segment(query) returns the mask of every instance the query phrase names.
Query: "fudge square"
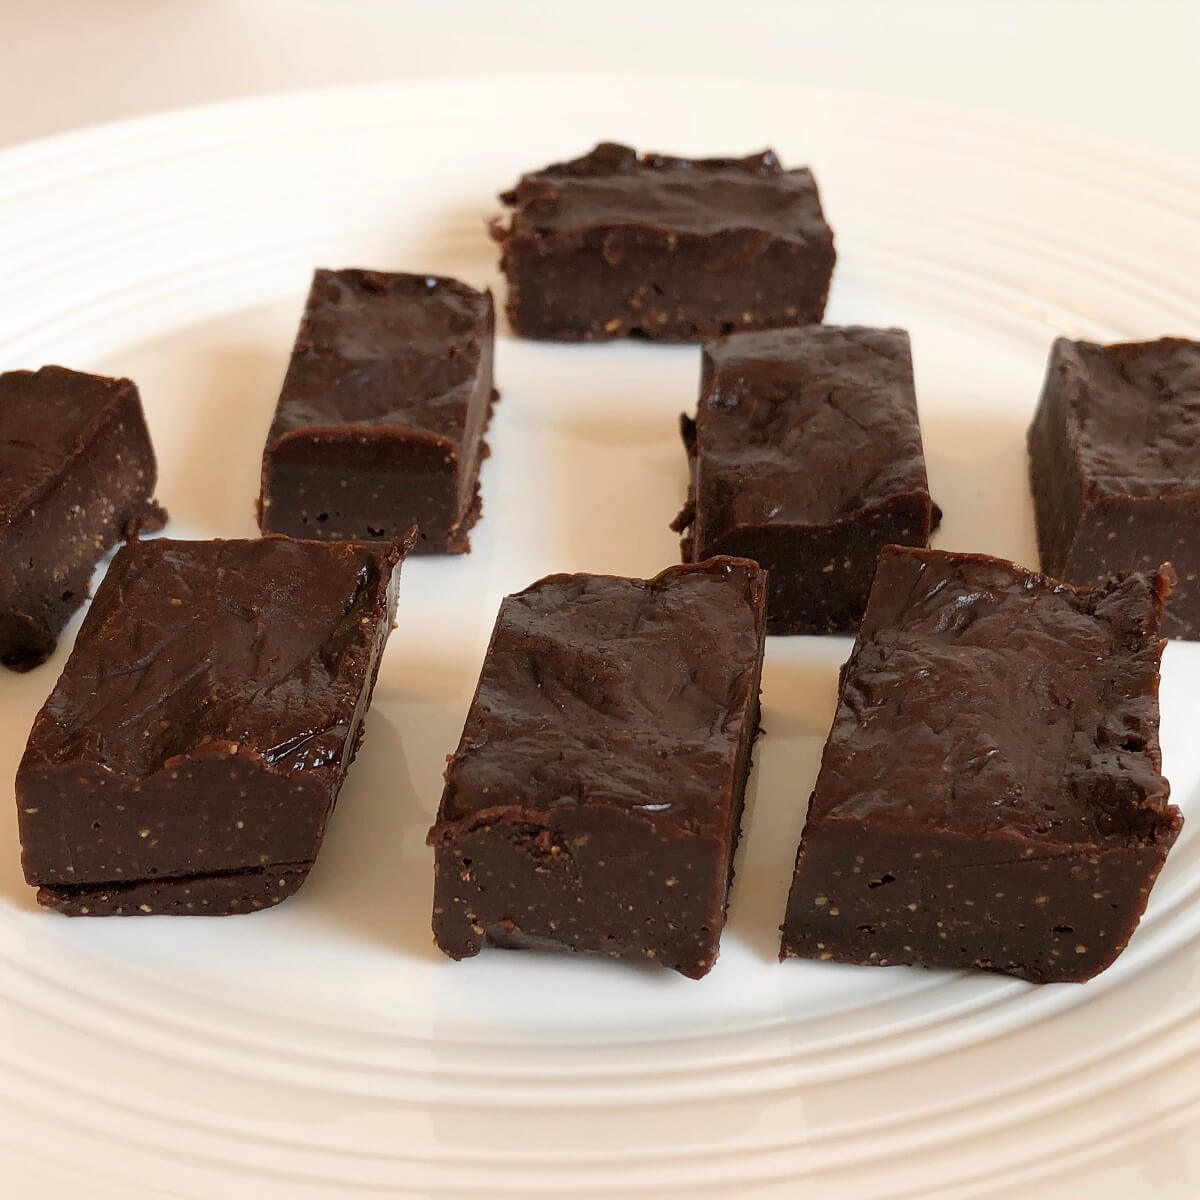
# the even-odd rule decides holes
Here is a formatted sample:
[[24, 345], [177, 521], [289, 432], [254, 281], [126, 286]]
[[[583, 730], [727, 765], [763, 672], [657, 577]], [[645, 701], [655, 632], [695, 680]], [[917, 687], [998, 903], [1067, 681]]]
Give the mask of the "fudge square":
[[501, 268], [508, 281], [507, 313], [513, 330], [522, 337], [561, 340], [601, 340], [634, 335], [660, 340], [695, 341], [739, 330], [799, 325], [822, 320], [835, 260], [833, 234], [824, 217], [815, 180], [807, 168], [784, 170], [772, 150], [742, 158], [687, 159], [655, 154], [641, 155], [623, 145], [603, 143], [581, 158], [528, 174], [500, 199], [513, 210], [510, 223], [493, 222], [493, 235], [502, 247]]
[[466, 553], [470, 548], [468, 533], [480, 515], [479, 466], [488, 451], [484, 437], [495, 395], [492, 378], [494, 318], [492, 297], [449, 278], [350, 269], [337, 271], [317, 269], [264, 452], [259, 517], [262, 531], [323, 540], [392, 540], [415, 524], [420, 528], [415, 553]]
[[782, 954], [859, 963], [985, 968], [1040, 982], [1086, 980], [1110, 964], [1126, 945], [1182, 821], [1160, 771], [1158, 688], [1162, 603], [1170, 572], [1130, 575], [1093, 590], [1076, 590], [1006, 562], [976, 555], [890, 547], [882, 553], [863, 626], [843, 673], [839, 701], [804, 830], [783, 928]]
[[283, 539], [190, 542], [161, 539], [127, 545], [115, 558], [94, 600], [61, 678], [36, 719], [17, 777], [17, 806], [25, 875], [43, 905], [71, 915], [237, 913], [275, 905], [300, 887], [317, 853], [343, 779], [361, 739], [379, 662], [393, 619], [400, 562], [413, 536], [392, 545], [302, 542]]
[[718, 953], [759, 712], [759, 683], [765, 631], [765, 576], [753, 562], [717, 557], [697, 566], [671, 568], [651, 580], [584, 575], [554, 575], [503, 601], [459, 747], [448, 763], [445, 790], [429, 840], [436, 852], [433, 928], [437, 946], [456, 960], [477, 954], [485, 944], [509, 948], [548, 947], [654, 961], [696, 979], [709, 971]]
[[704, 345], [699, 406], [695, 420], [681, 419], [691, 474], [688, 502], [671, 527], [684, 534], [683, 561], [701, 560], [715, 554], [739, 555], [759, 562], [769, 575], [768, 632], [774, 634], [854, 633], [863, 614], [879, 551], [888, 543], [925, 546], [941, 514], [930, 498], [917, 410], [908, 335], [899, 329], [818, 326], [744, 334]]
[[64, 625], [87, 598], [91, 572], [114, 543], [163, 527], [167, 515], [154, 501], [156, 463], [137, 388], [131, 381], [81, 373], [55, 366], [0, 373], [0, 663], [22, 672], [41, 664], [53, 651]]
[[1030, 465], [1042, 570], [1077, 584], [1092, 584], [1123, 570], [1153, 570], [1159, 563], [1170, 562], [1179, 577], [1165, 608], [1164, 633], [1169, 637], [1200, 639], [1200, 387], [1200, 342], [1174, 338], [1106, 346], [1060, 338], [1053, 344], [1040, 403], [1029, 432]]

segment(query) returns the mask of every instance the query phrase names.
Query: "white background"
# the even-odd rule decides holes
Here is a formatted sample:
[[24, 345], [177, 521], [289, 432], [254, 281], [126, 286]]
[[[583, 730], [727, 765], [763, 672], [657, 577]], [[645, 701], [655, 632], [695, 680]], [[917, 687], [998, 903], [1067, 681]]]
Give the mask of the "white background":
[[610, 0], [0, 0], [0, 147], [88, 124], [190, 104], [263, 92], [377, 79], [529, 74], [711, 74], [908, 96], [997, 112], [1128, 142], [1147, 150], [1200, 161], [1200, 4], [1193, 0]]

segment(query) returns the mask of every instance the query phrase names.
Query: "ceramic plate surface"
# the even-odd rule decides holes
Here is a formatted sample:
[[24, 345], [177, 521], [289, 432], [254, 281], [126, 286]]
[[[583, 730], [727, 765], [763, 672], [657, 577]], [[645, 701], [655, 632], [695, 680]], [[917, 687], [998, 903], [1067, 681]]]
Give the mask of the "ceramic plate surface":
[[[363, 747], [307, 885], [281, 908], [244, 918], [69, 921], [37, 910], [20, 876], [13, 804], [0, 802], [0, 1170], [7, 1195], [285, 1200], [371, 1196], [742, 1196], [945, 1200], [973, 1195], [1072, 1196], [1194, 1196], [1200, 1171], [1194, 1137], [1200, 1102], [1200, 750], [1196, 738], [1200, 645], [1171, 644], [1163, 665], [1164, 769], [1189, 820], [1125, 956], [1091, 985], [1037, 987], [990, 975], [776, 961], [777, 926], [848, 639], [772, 639], [764, 676], [764, 717], [728, 926], [717, 968], [698, 984], [646, 966], [498, 952], [453, 965], [430, 944], [431, 853], [423, 844], [501, 596], [553, 570], [653, 574], [678, 556], [670, 522], [686, 488], [676, 417], [696, 403], [697, 348], [521, 344], [500, 330], [492, 457], [483, 468], [484, 513], [469, 558], [410, 562]], [[392, 85], [255, 100], [74, 134], [0, 155], [0, 368], [57, 363], [135, 378], [145, 399], [174, 536], [253, 536], [260, 453], [312, 267], [353, 265], [452, 274], [503, 293], [484, 223], [518, 173], [613, 138], [669, 152], [745, 153], [771, 143], [787, 163], [814, 165], [840, 253], [828, 320], [905, 326], [912, 336], [931, 487], [946, 516], [935, 545], [1036, 561], [1023, 439], [1052, 339], [1060, 333], [1103, 340], [1200, 333], [1200, 176], [1124, 152], [894, 100], [707, 82], [624, 81]], [[27, 730], [65, 660], [78, 620], [47, 667], [0, 679], [0, 770], [6, 801]]]

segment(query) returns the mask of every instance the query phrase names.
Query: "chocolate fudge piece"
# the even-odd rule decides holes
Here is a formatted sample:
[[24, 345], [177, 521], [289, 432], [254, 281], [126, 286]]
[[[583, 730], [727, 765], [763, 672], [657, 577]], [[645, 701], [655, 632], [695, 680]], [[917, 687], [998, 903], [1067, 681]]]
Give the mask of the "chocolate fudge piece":
[[504, 600], [458, 749], [449, 761], [440, 809], [428, 839], [436, 851], [433, 927], [438, 947], [455, 959], [476, 955], [485, 944], [509, 948], [546, 947], [653, 960], [696, 979], [709, 971], [718, 953], [759, 712], [759, 681], [764, 642], [765, 576], [752, 562], [717, 557], [699, 566], [671, 568], [650, 581], [587, 575], [553, 575]]
[[415, 553], [467, 553], [470, 548], [468, 533], [480, 516], [479, 465], [488, 452], [484, 436], [495, 394], [492, 378], [494, 318], [492, 297], [449, 278], [358, 270], [317, 270], [264, 452], [258, 523], [263, 531], [324, 540], [392, 540], [415, 524], [420, 528]]
[[917, 411], [908, 335], [899, 329], [818, 326], [742, 334], [703, 347], [701, 395], [696, 419], [682, 418], [682, 432], [691, 472], [688, 502], [671, 527], [686, 534], [681, 545], [684, 562], [700, 560], [715, 554], [736, 554], [757, 561], [769, 574], [768, 632], [776, 635], [855, 632], [865, 607], [879, 551], [887, 544], [925, 546], [941, 515], [930, 498]]
[[693, 341], [741, 330], [808, 324], [822, 319], [835, 261], [833, 233], [824, 218], [814, 177], [807, 168], [784, 171], [772, 150], [739, 158], [686, 159], [656, 154], [641, 155], [622, 145], [603, 143], [583, 157], [526, 175], [500, 199], [514, 210], [509, 225], [493, 222], [493, 235], [503, 247], [501, 267], [508, 281], [507, 315], [515, 332], [523, 337], [560, 340], [604, 340], [632, 334], [658, 340]]
[[284, 539], [188, 542], [163, 539], [129, 544], [118, 553], [98, 591], [64, 671], [34, 725], [17, 777], [17, 805], [25, 875], [43, 905], [74, 915], [241, 912], [274, 905], [300, 887], [314, 859], [347, 769], [358, 747], [382, 651], [392, 624], [400, 562], [414, 535], [391, 545], [301, 542]]
[[1170, 572], [1130, 575], [1093, 590], [1076, 590], [1003, 561], [982, 556], [890, 547], [882, 553], [862, 628], [843, 674], [839, 701], [804, 830], [783, 928], [782, 954], [848, 962], [984, 968], [1040, 982], [1086, 980], [1110, 964], [1127, 944], [1182, 821], [1160, 771], [1158, 690], [1162, 604]]
[[161, 528], [167, 515], [152, 499], [156, 482], [156, 464], [137, 389], [128, 379], [112, 379], [49, 365], [38, 370], [0, 373], [0, 663], [22, 672], [41, 664], [53, 651], [62, 628], [87, 598], [91, 573], [104, 554], [118, 541]]
[[1200, 639], [1200, 389], [1200, 342], [1175, 338], [1107, 346], [1059, 338], [1052, 348], [1044, 387], [1028, 438], [1041, 564], [1047, 574], [1079, 584], [1094, 584], [1119, 571], [1151, 569], [1170, 561], [1179, 577], [1166, 606], [1163, 631], [1169, 637]]

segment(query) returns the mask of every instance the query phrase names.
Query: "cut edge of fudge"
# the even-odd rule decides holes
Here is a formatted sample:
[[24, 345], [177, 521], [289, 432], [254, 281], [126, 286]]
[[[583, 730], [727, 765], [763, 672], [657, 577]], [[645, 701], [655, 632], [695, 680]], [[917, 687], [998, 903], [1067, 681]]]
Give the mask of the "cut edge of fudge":
[[[768, 624], [772, 635], [855, 633], [867, 600], [876, 557], [885, 544], [905, 544], [925, 548], [944, 516], [930, 493], [908, 335], [904, 329], [819, 325], [805, 328], [751, 332], [704, 344], [697, 416], [680, 415], [680, 433], [688, 464], [687, 499], [669, 527], [680, 536], [681, 561], [693, 562], [715, 554], [741, 555], [758, 561], [769, 571], [773, 604], [769, 605]], [[704, 545], [697, 546], [701, 411], [719, 385], [722, 355], [740, 350], [734, 361], [768, 364], [779, 352], [771, 343], [794, 338], [799, 356], [806, 336], [890, 335], [902, 339], [909, 375], [894, 416], [910, 426], [916, 442], [894, 461], [911, 461], [910, 478], [887, 479], [887, 471], [877, 471], [865, 482], [874, 490], [862, 495], [859, 502], [823, 519], [790, 519], [779, 524], [766, 517], [738, 524], [732, 511], [737, 497], [726, 500], [725, 523], [707, 534]], [[869, 549], [853, 582], [837, 598], [829, 586], [852, 564], [839, 542], [861, 526]], [[776, 554], [786, 549], [808, 551], [813, 561], [801, 571], [788, 571], [775, 562]], [[806, 599], [824, 611], [800, 612]], [[764, 357], [754, 359], [750, 347], [762, 344]], [[871, 529], [873, 521], [886, 527]], [[911, 541], [905, 533], [913, 526]]]
[[[641, 153], [620, 143], [602, 142], [582, 156], [528, 172], [498, 198], [512, 212], [489, 222], [490, 235], [501, 247], [501, 270], [507, 280], [506, 314], [512, 331], [523, 338], [565, 341], [609, 340], [630, 336], [653, 340], [694, 342], [738, 331], [820, 322], [823, 317], [836, 260], [833, 232], [824, 214], [815, 177], [809, 167], [783, 168], [773, 149], [747, 155], [692, 158], [656, 153]], [[547, 229], [546, 220], [570, 185], [644, 174], [652, 185], [658, 172], [707, 172], [736, 178], [792, 180], [801, 185], [788, 229], [774, 211], [727, 213], [723, 218], [698, 221], [695, 213], [675, 218], [602, 209], [561, 229]], [[617, 270], [626, 262], [626, 247], [617, 243], [630, 231], [639, 231], [662, 261], [657, 268], [622, 273], [623, 284], [606, 283], [610, 293], [594, 313], [550, 314], [546, 303], [537, 304], [536, 320], [527, 312], [526, 293], [582, 296], [580, 262]], [[790, 285], [772, 300], [764, 296], [762, 258], [785, 246], [805, 260], [775, 264], [775, 274]], [[688, 264], [674, 288], [667, 288], [662, 267], [705, 247], [712, 252], [707, 261]], [[556, 239], [570, 256], [578, 256], [547, 289], [546, 268], [554, 263]], [[716, 312], [693, 298], [711, 293], [714, 274], [729, 294]], [[526, 244], [542, 278], [522, 279], [518, 253]], [[759, 263], [754, 279], [746, 267]], [[705, 228], [684, 228], [689, 220]]]
[[[95, 408], [87, 417], [75, 414], [57, 442], [48, 398], [31, 396], [25, 431], [18, 423], [10, 445], [25, 454], [28, 439], [48, 433], [42, 460], [31, 468], [35, 477], [15, 487], [0, 500], [0, 546], [11, 569], [0, 571], [0, 664], [23, 673], [43, 663], [54, 651], [64, 626], [88, 598], [93, 568], [114, 545], [164, 528], [168, 515], [153, 497], [157, 480], [157, 465], [138, 389], [130, 379], [94, 375], [57, 366], [45, 366], [36, 371], [11, 371], [0, 377], [5, 388], [58, 389], [60, 402], [78, 392]], [[7, 464], [4, 473], [24, 470], [24, 462]]]
[[[706, 974], [715, 961], [727, 911], [754, 744], [759, 732], [759, 691], [765, 632], [765, 573], [754, 563], [723, 556], [695, 566], [677, 565], [646, 581], [616, 576], [550, 575], [506, 599], [505, 605], [537, 594], [540, 588], [594, 583], [637, 584], [653, 589], [698, 572], [743, 572], [751, 624], [738, 635], [753, 639], [752, 663], [728, 672], [738, 688], [726, 700], [725, 717], [738, 717], [738, 733], [723, 763], [712, 816], [707, 822], [660, 809], [656, 801], [642, 807], [610, 797], [586, 797], [586, 786], [576, 802], [518, 800], [471, 806], [450, 817], [445, 810], [454, 790], [456, 765], [475, 748], [484, 691], [492, 692], [515, 648], [499, 649], [506, 636], [506, 607], [498, 616], [458, 749], [447, 760], [446, 789], [426, 841], [435, 849], [434, 941], [452, 959], [472, 957], [488, 946], [606, 954], [617, 958], [656, 961], [694, 979]], [[627, 894], [636, 904], [614, 905], [598, 886], [611, 862], [636, 863], [634, 882], [655, 897]], [[477, 878], [484, 869], [496, 878], [510, 875], [514, 908], [496, 907]], [[609, 902], [601, 919], [593, 912], [596, 896]], [[542, 790], [558, 787], [556, 779], [540, 776]], [[453, 894], [465, 887], [473, 889], [474, 899]], [[696, 917], [688, 930], [678, 918]], [[546, 687], [553, 682], [537, 670]], [[702, 911], [688, 912], [694, 900]], [[591, 919], [594, 928], [577, 928]], [[664, 770], [656, 756], [653, 769]]]
[[1082, 587], [1124, 570], [1152, 571], [1159, 562], [1171, 561], [1179, 575], [1164, 616], [1165, 636], [1196, 640], [1200, 632], [1200, 450], [1194, 453], [1191, 467], [1180, 460], [1196, 442], [1195, 432], [1200, 403], [1200, 342], [1176, 337], [1106, 344], [1060, 337], [1052, 344], [1038, 405], [1026, 435], [1040, 564], [1047, 573]]
[[[1078, 589], [989, 556], [890, 547], [884, 552], [862, 633], [841, 675], [838, 708], [824, 753], [796, 860], [779, 955], [871, 965], [971, 966], [1042, 982], [1084, 982], [1110, 965], [1126, 946], [1183, 820], [1161, 771], [1157, 701], [1162, 605], [1173, 576], [1168, 566], [1149, 576], [1133, 573], [1097, 589]], [[1015, 596], [1067, 598], [1065, 608], [1042, 617], [1056, 632], [1072, 604], [1126, 647], [1090, 697], [1056, 700], [1053, 707], [1074, 713], [1078, 702], [1095, 703], [1094, 751], [1074, 760], [1075, 738], [1063, 755], [1061, 780], [1026, 801], [1025, 781], [1004, 810], [980, 807], [985, 790], [997, 805], [1009, 794], [1003, 773], [971, 795], [971, 778], [991, 769], [1010, 770], [1003, 747], [976, 755], [969, 738], [992, 736], [971, 728], [969, 707], [954, 710], [967, 716], [963, 738], [949, 753], [972, 755], [944, 784], [919, 768], [921, 746], [910, 742], [901, 754], [886, 749], [903, 731], [862, 742], [863, 714], [888, 700], [890, 660], [872, 641], [897, 602], [901, 613], [912, 603], [926, 563], [1006, 574]], [[857, 788], [854, 760], [875, 780], [886, 767], [895, 796], [919, 795], [928, 813]], [[942, 627], [933, 608], [922, 617], [935, 637], [953, 630], [977, 640], [984, 636], [968, 606]], [[1063, 640], [1070, 628], [1041, 652], [1074, 671]], [[896, 641], [910, 671], [921, 668], [918, 650]], [[954, 800], [954, 824], [934, 810]], [[933, 701], [913, 690], [909, 710]], [[1061, 810], [1064, 787], [1081, 791]], [[1116, 683], [1121, 663], [1131, 672], [1123, 686]], [[979, 597], [989, 600], [986, 581], [978, 581]], [[1037, 645], [1042, 630], [1024, 631]], [[881, 593], [895, 587], [895, 602]], [[1077, 650], [1080, 664], [1092, 651]]]
[[198, 915], [240, 915], [273, 907], [294, 894], [306, 880], [313, 862], [268, 864], [259, 868], [188, 876], [162, 877], [110, 885], [72, 886], [40, 886], [36, 894], [37, 904], [67, 916]]
[[[345, 268], [336, 270], [321, 268], [314, 275], [264, 448], [256, 515], [261, 532], [318, 540], [389, 541], [415, 523], [420, 530], [413, 554], [469, 554], [470, 532], [482, 516], [481, 466], [491, 453], [487, 435], [500, 394], [494, 385], [494, 304], [490, 289], [479, 290], [451, 276]], [[430, 395], [399, 394], [396, 420], [362, 419], [331, 411], [337, 403], [327, 403], [326, 411], [305, 421], [288, 420], [293, 403], [288, 396], [310, 361], [329, 357], [325, 344], [313, 340], [320, 284], [332, 280], [386, 298], [392, 289], [422, 284], [479, 308], [478, 357], [474, 379], [465, 375], [439, 395], [464, 392], [464, 418], [460, 437], [412, 420], [414, 409], [437, 415], [441, 408]], [[343, 498], [352, 509], [368, 507], [348, 480], [363, 488], [375, 476], [377, 493], [387, 492], [380, 481], [386, 475], [402, 481], [408, 473], [416, 477], [444, 475], [454, 486], [440, 488], [435, 500], [427, 485], [425, 503], [438, 507], [437, 521], [416, 512], [392, 510], [386, 495], [372, 515], [340, 513], [335, 505]], [[275, 494], [303, 475], [329, 476], [325, 486], [312, 489], [312, 513], [300, 501]], [[412, 351], [412, 341], [398, 328], [394, 340], [398, 356], [394, 369], [402, 376], [402, 353]], [[307, 470], [289, 460], [307, 451], [313, 460]], [[447, 332], [448, 358], [456, 358], [455, 345]], [[352, 531], [337, 528], [339, 519], [355, 525]], [[406, 454], [411, 461], [401, 465], [398, 456]]]
[[[316, 857], [344, 781], [360, 746], [387, 638], [394, 624], [400, 568], [416, 533], [389, 544], [305, 542], [279, 537], [234, 540], [243, 547], [311, 548], [332, 561], [346, 559], [331, 598], [344, 586], [348, 605], [330, 626], [272, 686], [300, 677], [320, 658], [335, 724], [322, 731], [286, 737], [263, 716], [259, 744], [223, 739], [198, 726], [180, 740], [173, 723], [160, 720], [153, 731], [168, 741], [143, 751], [139, 745], [114, 755], [98, 726], [66, 723], [75, 704], [92, 702], [58, 698], [69, 677], [86, 682], [114, 605], [125, 606], [120, 555], [99, 592], [60, 681], [37, 718], [17, 774], [17, 801], [24, 873], [42, 905], [72, 915], [106, 915], [240, 913], [271, 906], [297, 891]], [[248, 682], [230, 712], [253, 732], [256, 712], [235, 707], [257, 703], [258, 692]], [[162, 539], [140, 545], [163, 556], [182, 546], [220, 547], [220, 539], [191, 543]], [[187, 690], [193, 673], [177, 683], [184, 714], [204, 698]], [[236, 597], [227, 597], [231, 619], [246, 618]], [[272, 652], [281, 664], [292, 661], [286, 645]], [[213, 661], [214, 651], [201, 648], [203, 662]], [[275, 567], [287, 573], [295, 565], [280, 561]], [[218, 686], [197, 676], [201, 689]]]
[[[431, 547], [426, 545], [426, 535], [418, 524], [417, 539], [410, 553], [415, 555], [438, 554], [462, 555], [471, 552], [470, 534], [482, 516], [483, 506], [480, 473], [483, 462], [492, 455], [486, 436], [496, 403], [500, 400], [499, 390], [492, 388], [487, 406], [471, 476], [468, 499], [457, 520], [448, 527], [444, 540]], [[349, 446], [359, 443], [359, 435], [346, 433], [343, 427], [330, 426], [289, 432], [274, 440], [269, 448], [276, 449], [291, 442], [303, 443], [315, 439], [327, 446], [340, 441]], [[263, 536], [287, 536], [299, 540], [307, 540], [269, 528], [270, 519], [265, 512], [272, 506], [264, 491], [256, 502], [256, 516]], [[423, 431], [411, 430], [397, 440], [408, 442], [423, 440], [452, 452], [456, 448], [450, 440], [432, 435], [415, 437]], [[362, 538], [328, 539], [333, 540], [385, 542], [393, 538], [367, 536]], [[377, 435], [375, 440], [381, 443], [394, 435], [390, 433]], [[319, 541], [319, 526], [307, 537]]]

